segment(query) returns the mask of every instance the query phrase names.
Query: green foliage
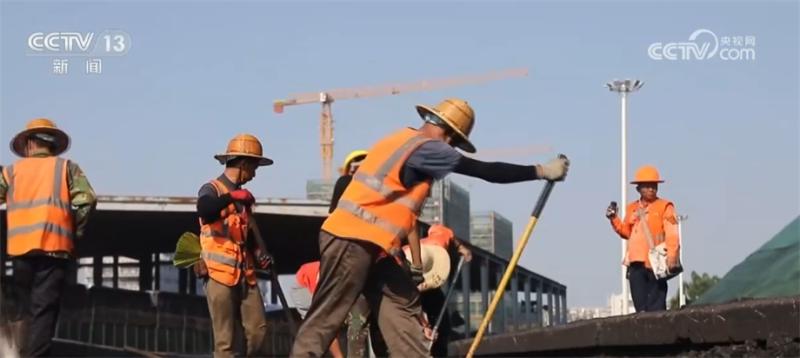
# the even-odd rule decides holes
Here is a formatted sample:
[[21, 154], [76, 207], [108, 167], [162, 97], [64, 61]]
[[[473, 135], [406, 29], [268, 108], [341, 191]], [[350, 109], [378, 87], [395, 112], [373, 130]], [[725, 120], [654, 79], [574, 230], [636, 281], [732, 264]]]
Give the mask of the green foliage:
[[[684, 282], [684, 290], [686, 297], [686, 305], [690, 304], [696, 300], [720, 281], [718, 276], [712, 276], [706, 273], [699, 274], [694, 271], [692, 271], [690, 275], [690, 280]], [[677, 309], [679, 305], [679, 292], [676, 292], [675, 296], [670, 299], [669, 304], [669, 309]]]

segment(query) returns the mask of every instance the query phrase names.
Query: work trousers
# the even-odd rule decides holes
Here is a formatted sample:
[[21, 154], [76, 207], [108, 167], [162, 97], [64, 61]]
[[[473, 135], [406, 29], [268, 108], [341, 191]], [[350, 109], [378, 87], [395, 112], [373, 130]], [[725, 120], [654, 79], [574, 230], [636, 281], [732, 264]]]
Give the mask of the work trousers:
[[371, 243], [359, 240], [335, 237], [324, 231], [320, 234], [321, 265], [319, 282], [308, 313], [295, 340], [291, 356], [296, 357], [320, 357], [327, 349], [357, 298], [363, 292], [387, 344], [390, 354], [399, 357], [429, 357], [424, 342], [423, 328], [420, 319], [422, 313], [420, 303], [419, 292], [407, 272], [391, 257], [377, 260], [382, 251], [380, 247]]
[[245, 351], [247, 356], [264, 356], [263, 346], [266, 340], [267, 326], [261, 294], [257, 285], [249, 286], [243, 277], [236, 286], [227, 286], [208, 278], [205, 288], [214, 335], [214, 357], [232, 357], [236, 354], [234, 348], [236, 325], [242, 325], [246, 342], [246, 347]]
[[656, 279], [652, 270], [648, 268], [641, 262], [632, 262], [628, 268], [628, 275], [633, 303], [637, 312], [650, 311], [661, 311], [666, 310], [666, 299], [668, 287], [666, 279]]
[[20, 355], [26, 357], [34, 357], [47, 356], [51, 354], [52, 340], [55, 335], [57, 321], [60, 309], [60, 300], [65, 286], [66, 274], [68, 270], [69, 260], [47, 256], [20, 256], [12, 260], [16, 299], [21, 311], [22, 319], [29, 323]]

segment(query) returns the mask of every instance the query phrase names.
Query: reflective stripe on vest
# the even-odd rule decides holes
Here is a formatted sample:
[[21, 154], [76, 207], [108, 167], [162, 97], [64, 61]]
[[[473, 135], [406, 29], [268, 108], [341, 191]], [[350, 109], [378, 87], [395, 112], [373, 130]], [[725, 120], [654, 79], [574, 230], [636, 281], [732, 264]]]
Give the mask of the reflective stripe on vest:
[[421, 136], [415, 129], [404, 129], [385, 138], [373, 147], [365, 160], [353, 176], [353, 180], [342, 195], [336, 209], [323, 224], [322, 229], [336, 236], [365, 240], [377, 244], [387, 251], [394, 247], [399, 247], [399, 240], [407, 235], [429, 191], [430, 182], [420, 183], [411, 188], [404, 188], [400, 176], [402, 165], [412, 152], [424, 143], [433, 139]]
[[68, 176], [67, 160], [59, 157], [31, 157], [22, 159], [4, 169], [3, 174], [8, 186], [6, 197], [8, 224], [8, 254], [14, 256], [23, 255], [31, 251], [58, 252], [72, 253], [75, 238], [74, 221], [67, 184]]
[[[393, 152], [374, 175], [369, 175], [362, 172], [358, 172], [354, 174], [353, 179], [362, 183], [379, 193], [388, 201], [392, 201], [408, 208], [413, 211], [417, 211], [424, 201], [415, 201], [411, 198], [403, 197], [397, 198], [403, 193], [392, 190], [384, 184], [386, 177], [391, 169], [413, 149], [416, 149], [419, 145], [431, 139], [420, 136], [415, 136], [408, 140], [399, 148]], [[372, 220], [383, 221], [378, 218], [365, 215], [362, 216], [352, 211], [350, 212], [368, 221]], [[391, 227], [391, 223], [381, 223], [386, 224]]]
[[360, 218], [370, 224], [378, 226], [384, 230], [393, 234], [399, 237], [403, 237], [407, 235], [407, 231], [391, 223], [381, 219], [360, 207], [356, 204], [346, 200], [340, 200], [337, 207], [341, 206], [343, 210], [347, 211]]
[[242, 266], [237, 260], [227, 256], [216, 253], [210, 252], [203, 252], [202, 255], [203, 259], [212, 261], [235, 268], [241, 268]]
[[71, 229], [62, 227], [53, 223], [48, 222], [44, 223], [41, 223], [13, 228], [8, 230], [8, 237], [12, 237], [27, 234], [38, 231], [42, 231], [50, 233], [54, 233], [74, 240], [74, 233]]
[[[234, 204], [229, 204], [221, 213], [220, 219], [211, 223], [201, 224], [200, 236], [201, 242], [201, 256], [205, 262], [211, 278], [224, 285], [231, 286], [238, 284], [243, 270], [245, 278], [250, 285], [256, 284], [255, 273], [252, 263], [252, 259], [243, 248], [245, 234], [241, 220], [238, 216]], [[215, 179], [210, 182], [219, 196], [229, 192], [223, 183]]]

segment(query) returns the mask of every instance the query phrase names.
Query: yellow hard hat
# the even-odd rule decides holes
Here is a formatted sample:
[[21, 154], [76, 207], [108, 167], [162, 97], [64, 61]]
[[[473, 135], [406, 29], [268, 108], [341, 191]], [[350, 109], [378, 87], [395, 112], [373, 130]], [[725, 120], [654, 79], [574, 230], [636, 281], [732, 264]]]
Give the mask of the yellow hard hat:
[[342, 173], [345, 174], [349, 171], [349, 168], [352, 162], [358, 160], [362, 160], [369, 153], [365, 150], [354, 150], [348, 154], [343, 163], [341, 169]]
[[230, 160], [237, 157], [244, 157], [255, 158], [259, 160], [259, 166], [265, 166], [274, 164], [272, 160], [263, 156], [263, 151], [261, 143], [255, 136], [248, 134], [240, 134], [237, 135], [229, 141], [226, 152], [223, 154], [218, 154], [214, 156], [221, 164], [225, 164]]
[[469, 153], [474, 153], [476, 150], [474, 146], [468, 139], [470, 133], [474, 125], [475, 117], [474, 111], [466, 101], [456, 98], [450, 98], [440, 102], [436, 107], [431, 107], [424, 105], [417, 105], [416, 108], [420, 116], [425, 119], [426, 115], [433, 114], [443, 120], [458, 136], [455, 146]]
[[37, 118], [28, 122], [26, 129], [20, 132], [14, 137], [10, 143], [11, 150], [20, 157], [25, 157], [25, 149], [27, 140], [33, 136], [39, 139], [49, 142], [53, 144], [52, 148], [53, 152], [52, 155], [56, 156], [66, 151], [70, 145], [70, 138], [65, 132], [56, 127], [54, 122], [45, 118]]
[[657, 168], [651, 165], [646, 165], [641, 167], [636, 171], [634, 179], [630, 184], [647, 183], [651, 183], [653, 182], [658, 183], [662, 183], [665, 181], [660, 178], [659, 170], [658, 172]]

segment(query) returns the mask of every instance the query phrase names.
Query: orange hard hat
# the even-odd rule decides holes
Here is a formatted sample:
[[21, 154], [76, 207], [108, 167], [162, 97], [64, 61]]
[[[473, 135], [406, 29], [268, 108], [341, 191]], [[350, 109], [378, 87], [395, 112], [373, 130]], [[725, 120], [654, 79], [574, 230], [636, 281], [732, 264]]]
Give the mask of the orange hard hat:
[[439, 241], [446, 242], [454, 237], [454, 234], [452, 230], [445, 226], [440, 224], [431, 225], [428, 231], [428, 238], [433, 239]]
[[260, 167], [273, 164], [272, 160], [263, 156], [263, 150], [260, 141], [254, 136], [250, 134], [239, 134], [230, 140], [225, 153], [215, 155], [214, 158], [218, 160], [220, 164], [224, 164], [228, 161], [237, 157], [245, 157], [257, 159]]
[[65, 132], [56, 127], [54, 122], [45, 118], [37, 118], [28, 122], [26, 129], [17, 134], [10, 143], [11, 149], [14, 153], [22, 157], [25, 157], [25, 148], [27, 140], [32, 137], [37, 137], [53, 144], [53, 151], [52, 155], [56, 156], [66, 151], [70, 145], [70, 138]]
[[656, 167], [650, 165], [646, 165], [641, 167], [636, 171], [634, 179], [630, 184], [647, 183], [662, 183], [665, 181], [661, 179], [659, 172]]

